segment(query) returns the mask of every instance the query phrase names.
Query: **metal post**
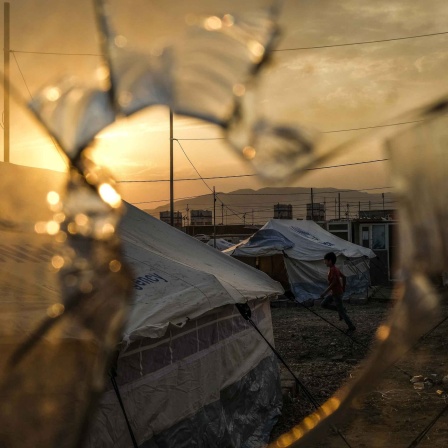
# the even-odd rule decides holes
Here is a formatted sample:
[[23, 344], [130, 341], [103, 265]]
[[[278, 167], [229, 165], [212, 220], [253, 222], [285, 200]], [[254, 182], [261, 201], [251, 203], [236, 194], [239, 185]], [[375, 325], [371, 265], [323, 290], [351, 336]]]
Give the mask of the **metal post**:
[[311, 188], [311, 220], [315, 221], [314, 220], [314, 209], [313, 192], [313, 188]]
[[214, 248], [216, 248], [216, 196], [215, 187], [213, 187], [213, 230], [214, 244]]
[[3, 82], [4, 94], [4, 124], [3, 122], [4, 130], [4, 162], [10, 162], [10, 99], [9, 101], [10, 93], [10, 69], [9, 71], [10, 63], [10, 3], [5, 1], [4, 6], [4, 78]]
[[341, 217], [341, 204], [340, 193], [338, 193], [338, 218], [340, 221]]
[[173, 161], [174, 160], [173, 153], [173, 113], [171, 108], [169, 112], [170, 114], [170, 225], [174, 227], [174, 184], [173, 180], [174, 176]]

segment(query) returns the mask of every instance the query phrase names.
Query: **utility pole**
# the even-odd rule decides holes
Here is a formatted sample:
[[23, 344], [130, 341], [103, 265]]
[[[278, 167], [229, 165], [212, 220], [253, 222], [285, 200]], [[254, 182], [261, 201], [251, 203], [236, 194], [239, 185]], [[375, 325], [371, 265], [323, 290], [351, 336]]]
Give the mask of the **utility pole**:
[[214, 248], [216, 248], [216, 196], [215, 187], [213, 187], [213, 230], [214, 244]]
[[3, 82], [4, 98], [4, 121], [3, 125], [4, 129], [4, 162], [10, 162], [10, 99], [9, 101], [10, 93], [10, 18], [10, 3], [5, 1], [4, 6], [4, 78]]
[[338, 218], [340, 221], [341, 217], [341, 204], [340, 193], [338, 193]]
[[335, 198], [334, 214], [334, 219], [338, 218], [337, 217], [337, 199]]
[[174, 159], [173, 154], [173, 112], [171, 107], [169, 111], [170, 117], [170, 225], [174, 227], [174, 184], [173, 180], [174, 174], [173, 163]]
[[360, 220], [361, 216], [361, 203], [359, 200], [358, 207], [358, 217]]
[[311, 188], [311, 220], [315, 221], [314, 220], [314, 207], [313, 192], [313, 188]]
[[221, 222], [223, 226], [224, 224], [224, 203], [222, 203], [221, 206]]
[[383, 218], [385, 214], [385, 212], [384, 214], [385, 210], [385, 200], [384, 193], [382, 193], [382, 197], [383, 213]]
[[187, 223], [189, 226], [189, 204], [187, 204], [186, 213], [187, 211]]

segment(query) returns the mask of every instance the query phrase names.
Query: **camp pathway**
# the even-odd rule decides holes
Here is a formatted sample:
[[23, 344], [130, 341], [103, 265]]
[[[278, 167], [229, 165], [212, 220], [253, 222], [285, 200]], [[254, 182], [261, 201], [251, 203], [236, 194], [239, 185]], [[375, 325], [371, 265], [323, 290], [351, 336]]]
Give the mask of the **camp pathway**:
[[[357, 375], [361, 368], [360, 364], [366, 355], [368, 350], [357, 344], [302, 307], [288, 308], [272, 308], [272, 315], [276, 348], [318, 401], [323, 402], [341, 386]], [[416, 390], [402, 371], [390, 367], [374, 386], [373, 390], [362, 398], [358, 409], [354, 410], [338, 426], [352, 447], [363, 448], [398, 447], [408, 447], [411, 443], [445, 405], [446, 395], [438, 393], [445, 386], [439, 384], [424, 390]], [[448, 374], [448, 359], [446, 355], [448, 319], [423, 340], [397, 363], [399, 367], [413, 375], [423, 375], [438, 374], [439, 379]], [[377, 327], [385, 320], [394, 301], [373, 301], [363, 305], [347, 305], [348, 312], [357, 326], [354, 337], [367, 346], [372, 343]], [[275, 439], [298, 423], [314, 409], [305, 398], [285, 396], [283, 414], [272, 432], [271, 441]], [[419, 447], [448, 447], [448, 420], [445, 414], [440, 418], [420, 444]], [[308, 444], [307, 448], [327, 447], [332, 448], [347, 447], [341, 439], [330, 430], [321, 432], [313, 444]], [[333, 312], [316, 308], [317, 312], [336, 325], [343, 327]], [[448, 313], [448, 305], [445, 298], [440, 315], [440, 322]], [[287, 372], [283, 368], [282, 377], [287, 378]]]

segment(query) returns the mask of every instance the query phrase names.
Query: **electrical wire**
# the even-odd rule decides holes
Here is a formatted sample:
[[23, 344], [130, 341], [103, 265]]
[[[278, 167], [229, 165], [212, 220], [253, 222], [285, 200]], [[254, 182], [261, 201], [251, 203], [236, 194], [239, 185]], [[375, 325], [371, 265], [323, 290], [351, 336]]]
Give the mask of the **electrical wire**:
[[[12, 54], [16, 63], [18, 69], [20, 73], [25, 86], [27, 90], [31, 100], [33, 100], [33, 98], [23, 73], [19, 64], [16, 56], [14, 52], [15, 51], [11, 51]], [[50, 138], [56, 150], [60, 156], [66, 166], [69, 167], [69, 165], [67, 159], [55, 141], [53, 137], [54, 136], [49, 135]]]
[[[444, 35], [448, 34], [448, 31], [444, 32], [438, 32], [392, 38], [353, 42], [338, 44], [333, 44], [314, 46], [277, 49], [271, 50], [274, 52], [296, 51], [303, 50], [319, 49], [328, 48], [332, 48], [348, 46], [364, 45], [378, 43], [391, 42], [405, 40], [424, 38]], [[55, 52], [34, 51], [18, 50], [10, 50], [18, 53], [31, 54], [51, 55], [72, 56], [92, 56], [101, 57], [104, 55], [93, 53], [77, 53]]]
[[51, 52], [35, 51], [15, 50], [9, 50], [12, 52], [26, 54], [31, 54], [48, 55], [69, 56], [91, 56], [100, 57], [104, 56], [102, 54], [88, 53], [76, 53], [56, 52]]
[[233, 210], [225, 204], [224, 203], [219, 197], [218, 199], [216, 192], [207, 184], [198, 171], [193, 163], [188, 156], [186, 152], [179, 141], [177, 140], [176, 140], [179, 146], [187, 159], [199, 176], [203, 182], [207, 187], [214, 195], [214, 200], [219, 200], [219, 202], [229, 210], [236, 216], [238, 216], [238, 213]]
[[[254, 177], [258, 174], [244, 174], [240, 175], [235, 175], [217, 176], [193, 178], [172, 179], [177, 182], [184, 181], [191, 181], [221, 179], [241, 178], [246, 177]], [[355, 162], [337, 165], [319, 167], [311, 168], [306, 169], [306, 171], [311, 171], [324, 169], [328, 169], [360, 165], [381, 162], [391, 160], [387, 158], [384, 159], [379, 159], [367, 161]], [[158, 179], [156, 180], [118, 180], [117, 183], [146, 183], [169, 182], [171, 179]]]
[[[310, 192], [300, 192], [296, 193], [241, 193], [225, 193], [226, 195], [231, 196], [245, 196], [249, 195], [260, 196], [267, 196], [290, 195], [310, 195]], [[348, 192], [361, 191], [372, 191], [376, 190], [389, 189], [394, 188], [390, 186], [385, 186], [383, 187], [376, 187], [372, 188], [358, 189], [354, 188], [349, 190], [348, 189], [342, 190], [330, 191], [318, 192], [319, 195], [324, 194], [332, 194]]]
[[349, 43], [337, 44], [333, 44], [316, 46], [302, 47], [298, 47], [281, 49], [277, 49], [271, 50], [275, 52], [308, 50], [315, 49], [331, 48], [349, 46], [364, 45], [376, 43], [380, 43], [397, 41], [429, 37], [445, 35], [448, 34], [448, 30], [447, 32], [440, 32], [424, 34], [408, 36], [394, 38], [373, 40], [367, 41], [361, 41]]

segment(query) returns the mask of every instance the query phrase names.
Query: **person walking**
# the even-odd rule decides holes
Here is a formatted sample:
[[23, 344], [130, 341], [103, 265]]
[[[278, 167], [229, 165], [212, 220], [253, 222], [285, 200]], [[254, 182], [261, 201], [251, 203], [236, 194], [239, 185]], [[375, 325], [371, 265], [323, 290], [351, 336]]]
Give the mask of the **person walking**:
[[[329, 268], [328, 277], [328, 281], [329, 285], [319, 298], [323, 299], [321, 303], [321, 307], [337, 311], [339, 315], [339, 319], [345, 321], [348, 327], [348, 332], [352, 332], [356, 330], [356, 328], [348, 316], [342, 302], [343, 293], [345, 292], [346, 280], [346, 276], [335, 266], [336, 262], [336, 256], [333, 252], [329, 252], [324, 257], [324, 263]], [[330, 291], [330, 295], [326, 296]], [[335, 304], [332, 304], [333, 300]]]

